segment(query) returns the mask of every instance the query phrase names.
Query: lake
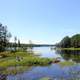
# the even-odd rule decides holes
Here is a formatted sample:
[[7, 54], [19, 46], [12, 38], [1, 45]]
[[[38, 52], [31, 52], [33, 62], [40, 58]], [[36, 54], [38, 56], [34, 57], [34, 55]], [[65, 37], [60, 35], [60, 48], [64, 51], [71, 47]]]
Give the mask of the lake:
[[33, 48], [34, 53], [36, 51], [37, 54], [37, 51], [40, 55], [40, 57], [44, 57], [55, 58], [59, 57], [61, 60], [62, 61], [71, 61], [75, 63], [75, 65], [67, 66], [62, 66], [59, 64], [53, 64], [46, 66], [29, 66], [31, 67], [24, 66], [20, 66], [10, 67], [4, 70], [4, 72], [8, 71], [9, 73], [6, 75], [4, 80], [80, 80], [80, 51], [67, 51], [69, 50], [65, 51], [59, 51], [51, 50], [51, 48], [49, 47], [37, 47]]

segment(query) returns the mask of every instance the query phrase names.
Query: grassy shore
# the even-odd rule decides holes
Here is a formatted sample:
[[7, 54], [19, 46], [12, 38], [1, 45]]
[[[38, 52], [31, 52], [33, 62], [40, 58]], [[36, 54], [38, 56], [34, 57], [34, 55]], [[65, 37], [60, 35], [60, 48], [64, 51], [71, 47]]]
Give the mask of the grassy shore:
[[[36, 57], [33, 53], [23, 52], [9, 53], [4, 53], [6, 52], [0, 54], [3, 55], [5, 54], [6, 57], [5, 58], [1, 58], [0, 61], [0, 67], [4, 67], [15, 66], [28, 66], [41, 65], [42, 66], [50, 64], [48, 63], [50, 62], [54, 59], [46, 58], [41, 58], [37, 56]], [[17, 56], [24, 58], [20, 61], [17, 61], [16, 58], [16, 56]]]
[[63, 61], [65, 62], [60, 62], [59, 64], [61, 67], [72, 66], [76, 64], [73, 62], [67, 61]]
[[[0, 67], [4, 67], [4, 68], [12, 66], [37, 66], [35, 65], [40, 66], [45, 66], [50, 64], [50, 63], [55, 61], [55, 59], [51, 58], [42, 58], [38, 56], [36, 56], [32, 53], [26, 52], [17, 52], [13, 53], [9, 52], [2, 52], [4, 53], [0, 53], [0, 56], [3, 56], [3, 58], [0, 58]], [[63, 62], [59, 62], [59, 65], [64, 66], [70, 66], [75, 64], [73, 62], [65, 61]], [[16, 56], [22, 57], [23, 59], [21, 61], [17, 61], [16, 58]], [[58, 47], [58, 49], [59, 49], [59, 48]], [[60, 50], [61, 50], [61, 49], [60, 48]]]
[[73, 48], [54, 48], [57, 50], [80, 50], [80, 48], [75, 48], [71, 47]]

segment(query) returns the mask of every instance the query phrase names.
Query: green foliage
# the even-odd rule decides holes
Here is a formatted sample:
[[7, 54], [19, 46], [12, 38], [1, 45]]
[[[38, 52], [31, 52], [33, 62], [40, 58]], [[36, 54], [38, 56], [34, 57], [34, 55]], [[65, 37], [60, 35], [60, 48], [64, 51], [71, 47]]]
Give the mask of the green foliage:
[[80, 46], [80, 34], [77, 34], [69, 38], [68, 36], [64, 37], [58, 45], [59, 47], [66, 48], [74, 47], [75, 48], [79, 48]]
[[40, 80], [53, 80], [48, 77], [44, 77], [39, 79]]
[[62, 67], [68, 66], [72, 66], [76, 64], [73, 62], [67, 61], [63, 61], [65, 62], [61, 62], [58, 64]]
[[[0, 67], [4, 67], [13, 66], [17, 65], [15, 66], [19, 65], [20, 66], [32, 66], [35, 65], [33, 66], [38, 65], [44, 66], [49, 64], [49, 62], [50, 62], [54, 59], [46, 58], [41, 58], [37, 56], [34, 56], [34, 54], [30, 54], [26, 52], [18, 52], [14, 53], [7, 53], [6, 56], [8, 57], [0, 59]], [[17, 61], [16, 58], [16, 56], [17, 56], [24, 58], [20, 61]]]
[[0, 24], [0, 52], [5, 51], [7, 46], [8, 46], [9, 39], [11, 36], [12, 35], [8, 32], [7, 27], [8, 26], [2, 26], [4, 25]]
[[79, 47], [80, 47], [80, 34], [75, 34], [77, 35], [72, 36], [71, 41], [71, 47], [76, 47], [74, 48]]
[[60, 43], [61, 48], [62, 47], [66, 47], [66, 48], [70, 47], [70, 39], [67, 35], [66, 37], [64, 37]]

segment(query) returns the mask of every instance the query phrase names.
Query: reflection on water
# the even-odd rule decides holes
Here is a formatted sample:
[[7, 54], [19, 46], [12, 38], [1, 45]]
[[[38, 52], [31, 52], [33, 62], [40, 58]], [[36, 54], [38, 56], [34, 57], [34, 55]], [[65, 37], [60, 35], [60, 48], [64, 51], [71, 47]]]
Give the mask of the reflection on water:
[[51, 79], [52, 80], [56, 79], [57, 80], [71, 80], [71, 79], [75, 80], [79, 78], [80, 80], [80, 67], [79, 66], [67, 67], [62, 68], [57, 64], [52, 64], [51, 66], [39, 67], [41, 66], [33, 67], [33, 69], [29, 71], [25, 71], [24, 73], [15, 75], [10, 75], [6, 78], [9, 80], [39, 80], [44, 77], [47, 77]]
[[51, 48], [52, 47], [34, 47], [33, 49], [34, 53], [35, 51], [39, 53], [40, 55], [41, 53], [41, 57], [47, 57], [52, 58], [61, 57], [60, 54], [56, 54], [54, 49], [53, 51]]
[[76, 64], [72, 66], [61, 67], [59, 64], [52, 64], [48, 66], [30, 66], [32, 67], [28, 66], [30, 67], [26, 66], [18, 66], [10, 67], [4, 70], [3, 69], [1, 73], [1, 70], [0, 73], [5, 74], [7, 74], [7, 77], [6, 75], [4, 80], [41, 80], [47, 78], [47, 80], [80, 80], [80, 63], [79, 65], [80, 61], [80, 51], [67, 51], [69, 50], [63, 51], [51, 51], [50, 48], [46, 47], [41, 47], [37, 48], [34, 48], [34, 51], [36, 51], [36, 50], [41, 53], [41, 57], [48, 57], [52, 58], [61, 57], [65, 60], [71, 61], [70, 60], [77, 62], [79, 64]]
[[80, 63], [80, 51], [78, 50], [73, 51], [75, 50], [70, 51], [72, 50], [63, 50], [61, 51], [57, 51], [57, 53], [61, 55], [64, 60], [69, 60], [67, 61], [71, 60], [77, 63]]

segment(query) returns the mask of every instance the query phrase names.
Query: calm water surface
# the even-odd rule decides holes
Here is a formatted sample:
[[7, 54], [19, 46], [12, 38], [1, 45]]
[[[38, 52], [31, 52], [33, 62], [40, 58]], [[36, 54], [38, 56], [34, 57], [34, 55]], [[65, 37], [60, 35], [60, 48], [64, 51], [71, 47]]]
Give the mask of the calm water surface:
[[[59, 51], [61, 52], [52, 50], [51, 51], [50, 47], [38, 47], [33, 49], [35, 50], [33, 51], [36, 51], [40, 53], [41, 55], [41, 57], [46, 57], [53, 58], [60, 57], [65, 60], [66, 60], [70, 61], [68, 60], [73, 61], [77, 64], [76, 65], [63, 67], [58, 64], [52, 64], [48, 66], [35, 66], [31, 67], [28, 69], [24, 68], [26, 69], [22, 72], [18, 72], [14, 75], [15, 74], [8, 74], [5, 79], [6, 80], [43, 80], [45, 78], [50, 78], [45, 80], [72, 80], [70, 79], [75, 80], [80, 80], [80, 52], [78, 51], [71, 51], [73, 52], [69, 51]], [[16, 71], [17, 69], [16, 68], [18, 67], [15, 67]]]
[[61, 57], [61, 55], [60, 54], [56, 54], [55, 50], [51, 50], [51, 47], [36, 47], [32, 49], [34, 50], [32, 51], [35, 51], [39, 53], [40, 55], [41, 53], [41, 57], [47, 57], [52, 58]]

